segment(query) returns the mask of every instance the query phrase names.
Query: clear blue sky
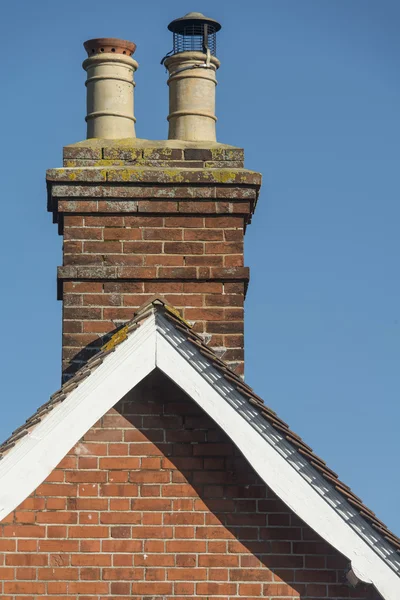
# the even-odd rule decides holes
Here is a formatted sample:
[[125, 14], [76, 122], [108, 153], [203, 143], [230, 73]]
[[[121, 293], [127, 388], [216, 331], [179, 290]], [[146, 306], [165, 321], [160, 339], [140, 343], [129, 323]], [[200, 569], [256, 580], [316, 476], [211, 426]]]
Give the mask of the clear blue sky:
[[82, 41], [105, 35], [137, 42], [136, 112], [138, 138], [163, 139], [167, 134], [167, 76], [158, 62], [171, 47], [168, 21], [197, 9], [223, 22], [219, 36], [218, 141], [246, 148], [246, 167], [264, 172], [264, 185], [255, 216], [246, 236], [246, 264], [251, 267], [251, 281], [246, 306], [246, 380], [393, 530], [400, 534], [399, 426], [400, 422], [400, 289], [399, 266], [400, 244], [399, 162], [400, 119], [400, 3], [396, 0], [229, 0], [204, 0], [196, 4], [179, 0], [69, 2], [22, 0], [2, 6], [2, 74], [0, 104], [2, 138], [0, 148], [2, 210], [1, 215], [1, 360], [2, 386], [0, 434], [2, 440], [58, 388], [60, 379], [61, 303], [56, 300], [56, 266], [61, 263], [61, 241], [46, 209], [45, 169], [60, 166], [62, 146], [85, 138], [85, 96]]

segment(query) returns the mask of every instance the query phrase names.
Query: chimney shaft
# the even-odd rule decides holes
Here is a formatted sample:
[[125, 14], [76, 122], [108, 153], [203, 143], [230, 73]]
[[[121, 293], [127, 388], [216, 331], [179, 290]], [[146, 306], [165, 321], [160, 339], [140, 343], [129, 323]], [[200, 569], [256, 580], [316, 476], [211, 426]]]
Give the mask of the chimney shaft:
[[217, 84], [216, 69], [221, 65], [216, 57], [207, 55], [200, 52], [181, 52], [166, 59], [164, 63], [169, 72], [169, 113], [168, 117], [169, 125], [169, 139], [174, 139], [192, 141], [216, 141], [215, 90]]
[[134, 103], [133, 97], [134, 85], [133, 75], [139, 64], [131, 57], [137, 46], [132, 42], [111, 38], [100, 38], [85, 42], [84, 46], [88, 54], [88, 58], [82, 64], [87, 73], [87, 117], [87, 138], [102, 138], [115, 139], [136, 137], [135, 130]]

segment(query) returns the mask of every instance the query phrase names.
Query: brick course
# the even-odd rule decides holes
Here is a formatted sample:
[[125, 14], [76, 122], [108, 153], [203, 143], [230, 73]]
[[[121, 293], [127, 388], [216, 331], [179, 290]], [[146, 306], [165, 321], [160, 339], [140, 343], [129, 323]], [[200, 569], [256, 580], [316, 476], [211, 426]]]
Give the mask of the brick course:
[[352, 598], [378, 600], [379, 596], [369, 587], [350, 588], [344, 577], [348, 562], [297, 518], [260, 479], [226, 436], [202, 411], [171, 382], [159, 374], [152, 374], [94, 426], [25, 502], [0, 523], [0, 596], [7, 599], [43, 597], [70, 600], [78, 595], [89, 599], [126, 598], [209, 598], [335, 600]]

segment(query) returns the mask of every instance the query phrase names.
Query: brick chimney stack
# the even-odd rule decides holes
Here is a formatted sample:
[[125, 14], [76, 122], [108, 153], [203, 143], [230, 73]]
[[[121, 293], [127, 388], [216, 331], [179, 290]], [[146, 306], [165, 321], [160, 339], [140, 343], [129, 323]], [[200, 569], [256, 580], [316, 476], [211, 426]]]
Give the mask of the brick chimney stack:
[[[127, 138], [108, 137], [113, 130], [106, 125], [107, 134], [64, 147], [64, 167], [47, 171], [48, 206], [63, 238], [63, 264], [58, 269], [58, 297], [63, 303], [63, 333], [62, 358], [63, 380], [69, 379], [106, 342], [110, 334], [132, 317], [136, 309], [155, 294], [165, 296], [238, 374], [244, 373], [243, 352], [244, 302], [250, 271], [243, 265], [243, 236], [255, 208], [261, 180], [260, 174], [244, 169], [242, 149], [210, 141], [189, 141], [182, 139], [155, 141]], [[112, 65], [110, 61], [108, 74], [113, 81]], [[116, 48], [118, 40], [112, 40]]]

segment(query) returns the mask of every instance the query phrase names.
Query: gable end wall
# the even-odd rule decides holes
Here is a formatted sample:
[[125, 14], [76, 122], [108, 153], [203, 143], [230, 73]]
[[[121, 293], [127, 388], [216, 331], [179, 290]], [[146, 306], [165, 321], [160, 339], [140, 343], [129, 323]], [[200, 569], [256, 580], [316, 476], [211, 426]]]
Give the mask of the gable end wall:
[[377, 600], [381, 597], [369, 586], [349, 587], [344, 576], [349, 563], [298, 519], [265, 485], [219, 428], [165, 376], [152, 374], [92, 428], [51, 474], [20, 507], [0, 523], [0, 596], [7, 599], [42, 597], [67, 600], [81, 596], [87, 599], [118, 598], [235, 598], [300, 599], [345, 599]]

